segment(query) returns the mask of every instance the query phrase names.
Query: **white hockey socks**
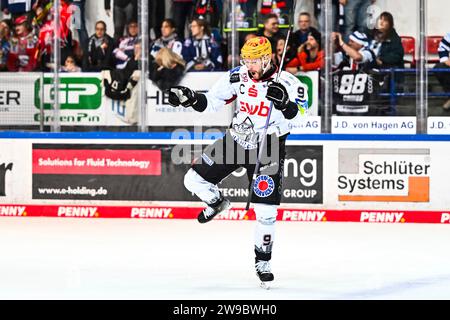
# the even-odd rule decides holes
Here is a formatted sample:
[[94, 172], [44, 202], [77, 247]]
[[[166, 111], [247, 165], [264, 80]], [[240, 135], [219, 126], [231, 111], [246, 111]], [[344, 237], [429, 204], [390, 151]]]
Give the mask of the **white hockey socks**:
[[257, 260], [263, 260], [267, 261], [271, 259], [272, 250], [275, 233], [275, 224], [277, 213], [277, 205], [254, 204], [254, 208], [256, 216], [257, 221], [255, 231], [255, 252]]

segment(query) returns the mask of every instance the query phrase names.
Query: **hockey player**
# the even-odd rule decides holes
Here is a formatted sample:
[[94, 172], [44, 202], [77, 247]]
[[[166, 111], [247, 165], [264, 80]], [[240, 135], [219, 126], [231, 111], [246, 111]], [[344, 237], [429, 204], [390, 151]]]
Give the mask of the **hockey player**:
[[278, 83], [274, 81], [277, 75], [277, 67], [271, 62], [272, 50], [269, 40], [264, 37], [256, 37], [247, 41], [241, 49], [241, 66], [228, 72], [205, 94], [196, 92], [186, 87], [178, 86], [169, 89], [169, 103], [173, 106], [191, 107], [198, 112], [215, 111], [236, 99], [238, 107], [231, 124], [224, 137], [205, 149], [201, 159], [196, 160], [185, 176], [184, 183], [187, 189], [198, 196], [208, 206], [198, 215], [198, 222], [203, 223], [210, 221], [218, 214], [230, 208], [230, 201], [222, 196], [218, 188], [217, 184], [238, 168], [245, 167], [250, 181], [255, 168], [257, 150], [261, 147], [261, 139], [272, 102], [274, 107], [272, 111], [267, 132], [267, 161], [261, 161], [261, 170], [252, 187], [251, 200], [254, 206], [257, 221], [255, 235], [255, 266], [257, 274], [264, 284], [274, 279], [270, 265], [277, 213], [282, 194], [282, 182], [286, 139], [289, 133], [289, 121], [295, 121], [308, 110], [307, 88], [296, 77], [286, 72], [281, 72]]

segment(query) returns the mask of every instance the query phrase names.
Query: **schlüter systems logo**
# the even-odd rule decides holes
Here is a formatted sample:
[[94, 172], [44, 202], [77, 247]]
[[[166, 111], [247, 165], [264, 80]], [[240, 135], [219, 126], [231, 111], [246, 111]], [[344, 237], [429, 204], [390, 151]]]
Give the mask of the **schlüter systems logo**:
[[339, 172], [338, 179], [339, 201], [366, 201], [389, 202], [429, 202], [430, 196], [430, 149], [339, 149]]
[[[59, 94], [61, 106], [61, 110], [94, 110], [100, 108], [102, 101], [102, 97], [101, 80], [96, 77], [62, 77], [60, 79]], [[43, 92], [44, 102], [44, 109], [49, 110], [53, 108], [54, 94], [53, 78], [45, 77], [44, 80]], [[41, 102], [41, 91], [40, 82], [38, 79], [35, 83], [35, 107], [39, 109]]]

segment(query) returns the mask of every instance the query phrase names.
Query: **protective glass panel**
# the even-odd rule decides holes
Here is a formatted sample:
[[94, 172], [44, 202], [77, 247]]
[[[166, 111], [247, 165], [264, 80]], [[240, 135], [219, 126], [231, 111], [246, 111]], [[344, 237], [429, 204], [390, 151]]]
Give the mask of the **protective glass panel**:
[[405, 9], [404, 2], [398, 1], [384, 1], [356, 0], [340, 2], [338, 11], [343, 15], [338, 18], [333, 18], [339, 25], [334, 24], [333, 29], [338, 28], [339, 33], [332, 33], [331, 38], [333, 49], [333, 61], [331, 85], [333, 110], [332, 133], [381, 134], [416, 134], [416, 95], [417, 72], [415, 61], [415, 44], [417, 20], [417, 1], [412, 1]]
[[427, 1], [424, 44], [424, 48], [426, 52], [426, 66], [428, 73], [426, 92], [428, 99], [428, 134], [450, 134], [450, 124], [449, 120], [450, 112], [450, 22], [444, 18], [445, 14], [450, 8], [450, 3], [446, 2]]
[[[297, 123], [292, 123], [291, 133], [297, 134], [310, 133], [321, 133], [320, 118], [320, 112], [319, 108], [320, 104], [319, 96], [320, 88], [320, 74], [321, 64], [315, 60], [323, 61], [323, 51], [320, 45], [321, 39], [321, 35], [317, 28], [319, 29], [312, 1], [262, 1], [257, 9], [260, 14], [258, 28], [259, 26], [259, 35], [264, 35], [272, 41], [273, 61], [279, 68], [296, 76], [305, 86], [307, 90], [300, 90], [296, 100], [300, 112], [304, 115]], [[302, 63], [302, 56], [306, 51], [311, 49], [311, 62], [306, 65]], [[313, 49], [310, 48], [306, 49], [306, 44], [308, 36], [311, 32], [314, 37], [311, 41], [314, 41]], [[289, 33], [289, 40], [285, 43]], [[288, 31], [291, 26], [291, 32]]]
[[[411, 2], [380, 0], [314, 1], [240, 0], [177, 2], [169, 1], [132, 1], [124, 8], [120, 8], [111, 1], [75, 1], [59, 0], [59, 11], [54, 11], [53, 2], [44, 1], [21, 12], [0, 13], [0, 80], [4, 89], [0, 94], [1, 128], [17, 128], [34, 130], [73, 131], [115, 130], [126, 131], [144, 130], [148, 126], [189, 126], [199, 118], [170, 109], [164, 89], [175, 83], [193, 84], [193, 90], [208, 90], [215, 80], [215, 72], [224, 72], [238, 65], [240, 50], [246, 39], [258, 34], [286, 36], [289, 24], [295, 25], [282, 68], [299, 77], [308, 87], [308, 109], [303, 111], [316, 122], [294, 128], [300, 132], [413, 133], [417, 131], [416, 122], [428, 116], [428, 132], [443, 133], [447, 131], [431, 131], [431, 126], [445, 126], [438, 117], [447, 117], [450, 113], [446, 38], [450, 28], [449, 22], [441, 17], [448, 5], [444, 2], [417, 0]], [[153, 81], [156, 54], [161, 43], [170, 43], [171, 49], [185, 61], [174, 81]], [[186, 48], [193, 43], [196, 17], [207, 22], [213, 48], [206, 57], [196, 53], [186, 56]], [[380, 14], [387, 26], [393, 21], [395, 33], [376, 33], [375, 29], [385, 28], [379, 24]], [[274, 61], [280, 65], [283, 40], [273, 43]], [[232, 111], [213, 120], [210, 124], [226, 127]], [[176, 31], [176, 42], [165, 42], [167, 29]], [[134, 71], [143, 72], [146, 83], [131, 80]], [[135, 57], [136, 49], [146, 51], [146, 43], [149, 53]], [[164, 18], [173, 18], [173, 28], [164, 22]], [[420, 60], [425, 61], [425, 71], [420, 71]], [[420, 16], [421, 8], [426, 8], [422, 24]], [[351, 45], [358, 54], [349, 55]], [[326, 73], [328, 60], [332, 62], [330, 70]], [[365, 69], [361, 61], [371, 61]], [[368, 51], [359, 47], [367, 43]], [[421, 60], [421, 47], [426, 51]], [[358, 116], [365, 120], [354, 123]], [[132, 69], [129, 60], [136, 60]], [[349, 120], [341, 123], [335, 119]], [[122, 71], [128, 66], [133, 70]], [[313, 49], [320, 44], [320, 50]]]

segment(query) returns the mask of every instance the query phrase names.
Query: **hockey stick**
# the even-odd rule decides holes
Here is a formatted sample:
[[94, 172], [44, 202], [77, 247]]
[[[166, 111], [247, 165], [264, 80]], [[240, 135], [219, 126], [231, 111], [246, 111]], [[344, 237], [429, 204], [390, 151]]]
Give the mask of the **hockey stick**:
[[[248, 188], [249, 193], [247, 202], [245, 210], [248, 211], [250, 207], [251, 198], [253, 193], [252, 191], [254, 182], [255, 182], [260, 170], [261, 160], [266, 142], [268, 128], [269, 126], [271, 115], [273, 107], [273, 103], [271, 100], [268, 113], [266, 121], [264, 128], [263, 135], [256, 163], [254, 172]], [[290, 23], [285, 42], [282, 57], [277, 75], [274, 81], [278, 83], [280, 75], [282, 71], [283, 66], [288, 43], [290, 36], [293, 24], [293, 19]], [[296, 0], [293, 0], [293, 8], [290, 9], [294, 12], [290, 15], [293, 17], [294, 13]]]

